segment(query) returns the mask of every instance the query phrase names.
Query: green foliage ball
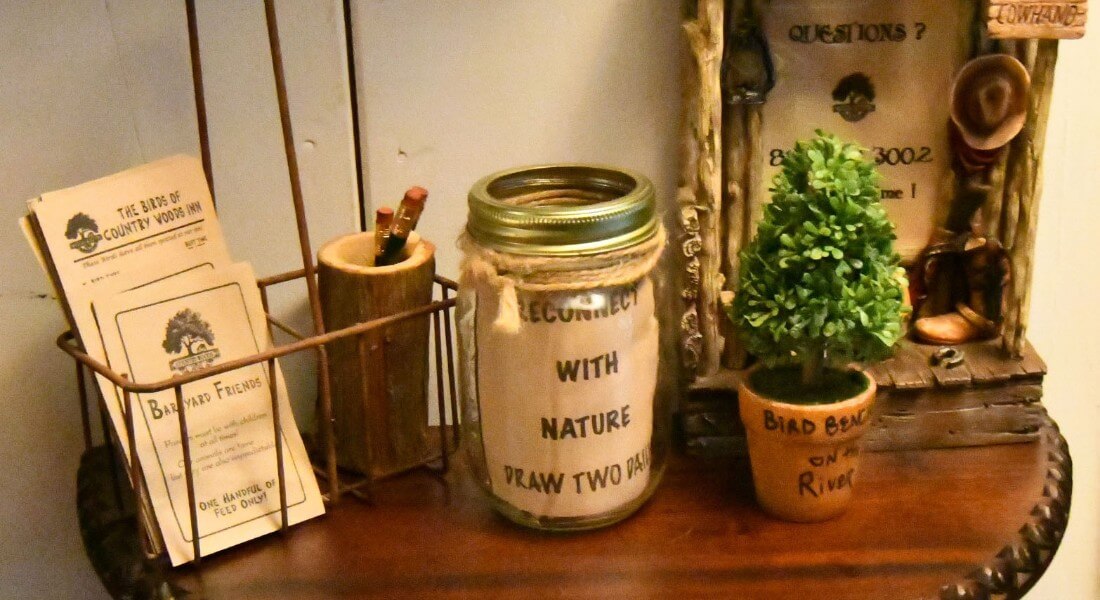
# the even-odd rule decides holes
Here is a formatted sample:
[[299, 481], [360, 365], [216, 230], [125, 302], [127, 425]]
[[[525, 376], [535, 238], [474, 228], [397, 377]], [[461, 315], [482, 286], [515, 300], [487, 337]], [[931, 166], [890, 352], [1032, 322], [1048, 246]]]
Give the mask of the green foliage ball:
[[815, 139], [799, 142], [783, 159], [781, 170], [773, 179], [772, 196], [752, 242], [742, 251], [739, 287], [729, 312], [748, 351], [770, 366], [801, 363], [818, 357], [827, 366], [843, 367], [852, 362], [866, 362], [886, 358], [902, 333], [904, 275], [893, 243], [897, 236], [880, 200], [879, 175], [859, 147], [819, 130]]

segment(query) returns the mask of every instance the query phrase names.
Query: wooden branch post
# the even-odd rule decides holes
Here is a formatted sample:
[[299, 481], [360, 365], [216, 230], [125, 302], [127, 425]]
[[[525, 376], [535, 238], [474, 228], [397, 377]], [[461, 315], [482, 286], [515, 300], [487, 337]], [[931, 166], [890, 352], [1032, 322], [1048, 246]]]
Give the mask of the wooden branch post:
[[[743, 233], [749, 227], [748, 200], [755, 188], [749, 183], [754, 157], [750, 147], [741, 141], [748, 139], [748, 123], [750, 112], [759, 113], [759, 107], [739, 105], [725, 107], [722, 139], [725, 164], [725, 183], [722, 201], [725, 218], [720, 235], [724, 247], [722, 273], [729, 287], [736, 288], [739, 272]], [[745, 356], [730, 320], [723, 317], [721, 331], [726, 341], [722, 353], [722, 366], [726, 368], [738, 368], [744, 364]], [[719, 297], [721, 308], [724, 313], [726, 301], [732, 294]]]
[[1003, 341], [1003, 348], [1016, 358], [1022, 355], [1025, 344], [1034, 260], [1035, 235], [1038, 223], [1038, 208], [1042, 193], [1042, 160], [1052, 93], [1054, 69], [1057, 58], [1058, 44], [1057, 40], [1040, 40], [1020, 44], [1021, 59], [1031, 72], [1031, 89], [1025, 128], [1013, 142], [1009, 157], [1007, 180], [1005, 184], [1001, 224], [1003, 240], [1012, 264], [1012, 271]]
[[719, 331], [720, 293], [724, 286], [720, 232], [722, 228], [722, 104], [720, 82], [725, 8], [723, 0], [698, 0], [695, 19], [684, 24], [692, 55], [695, 74], [689, 82], [686, 115], [690, 138], [686, 142], [686, 157], [680, 179], [681, 222], [685, 233], [683, 248], [689, 275], [688, 289], [684, 291], [687, 309], [682, 319], [685, 343], [684, 352], [686, 366], [700, 376], [718, 372], [723, 341]]

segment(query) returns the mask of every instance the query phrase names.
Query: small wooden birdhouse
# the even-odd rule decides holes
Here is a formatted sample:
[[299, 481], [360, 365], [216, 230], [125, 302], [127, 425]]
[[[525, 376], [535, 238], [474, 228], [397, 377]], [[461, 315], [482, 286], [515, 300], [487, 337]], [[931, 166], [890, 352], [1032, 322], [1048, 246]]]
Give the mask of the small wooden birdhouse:
[[741, 429], [729, 405], [741, 371], [755, 360], [743, 348], [725, 310], [736, 290], [741, 250], [751, 239], [785, 152], [820, 129], [861, 145], [881, 173], [881, 199], [895, 227], [913, 309], [906, 336], [890, 360], [867, 367], [881, 390], [867, 446], [880, 449], [977, 445], [1032, 440], [1039, 426], [1044, 365], [1026, 338], [1046, 126], [1059, 40], [1083, 36], [1088, 0], [861, 0], [698, 0], [690, 3], [684, 26], [691, 49], [679, 199], [682, 312], [679, 316], [681, 357], [687, 392], [681, 411], [689, 449], [715, 451], [737, 446]]

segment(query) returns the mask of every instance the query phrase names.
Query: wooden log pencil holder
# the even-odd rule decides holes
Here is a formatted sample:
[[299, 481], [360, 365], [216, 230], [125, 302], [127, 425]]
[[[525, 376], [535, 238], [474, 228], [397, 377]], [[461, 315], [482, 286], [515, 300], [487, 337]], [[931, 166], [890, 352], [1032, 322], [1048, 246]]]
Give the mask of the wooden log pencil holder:
[[[428, 404], [429, 318], [427, 314], [353, 337], [338, 340], [329, 345], [330, 377], [338, 465], [376, 479], [417, 467], [437, 457], [439, 450], [430, 443]], [[431, 304], [435, 268], [435, 245], [413, 233], [397, 264], [374, 266], [374, 232], [363, 232], [340, 237], [325, 244], [318, 253], [320, 298], [326, 330], [336, 330]]]

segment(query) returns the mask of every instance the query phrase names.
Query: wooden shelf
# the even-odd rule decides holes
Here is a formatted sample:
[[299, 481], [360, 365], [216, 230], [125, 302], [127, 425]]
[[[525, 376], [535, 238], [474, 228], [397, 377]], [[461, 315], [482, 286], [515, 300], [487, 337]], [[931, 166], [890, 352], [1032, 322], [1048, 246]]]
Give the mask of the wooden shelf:
[[490, 510], [459, 459], [446, 477], [420, 472], [379, 484], [373, 506], [346, 499], [322, 518], [204, 559], [201, 565], [172, 569], [138, 560], [133, 518], [111, 518], [114, 503], [106, 457], [102, 449], [87, 454], [80, 473], [81, 521], [89, 554], [112, 594], [170, 588], [210, 599], [408, 597], [667, 597], [700, 596], [750, 598], [985, 598], [990, 590], [1017, 598], [1032, 586], [1048, 565], [1064, 533], [1072, 486], [1070, 456], [1056, 426], [1046, 417], [1038, 442], [986, 447], [874, 453], [866, 454], [854, 505], [844, 517], [820, 525], [789, 524], [766, 517], [754, 504], [747, 461], [730, 458], [704, 459], [676, 456], [654, 498], [634, 516], [617, 526], [581, 534], [543, 534], [514, 526]]

